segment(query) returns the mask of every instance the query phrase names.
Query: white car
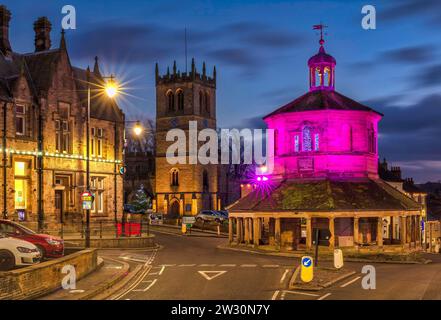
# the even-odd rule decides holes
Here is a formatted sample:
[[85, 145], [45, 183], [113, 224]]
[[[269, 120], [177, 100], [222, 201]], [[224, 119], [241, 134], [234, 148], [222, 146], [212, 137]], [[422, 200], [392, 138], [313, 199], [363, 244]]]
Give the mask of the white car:
[[37, 247], [31, 243], [21, 240], [13, 238], [7, 237], [4, 235], [0, 234], [0, 271], [5, 271], [10, 270], [18, 266], [26, 266], [41, 262], [40, 261], [41, 255]]

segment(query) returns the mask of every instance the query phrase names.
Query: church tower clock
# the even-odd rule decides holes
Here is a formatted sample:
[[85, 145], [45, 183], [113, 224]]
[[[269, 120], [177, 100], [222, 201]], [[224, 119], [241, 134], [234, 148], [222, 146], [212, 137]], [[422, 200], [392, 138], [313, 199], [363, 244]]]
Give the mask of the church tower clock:
[[202, 68], [202, 73], [198, 72], [193, 58], [190, 72], [180, 73], [174, 61], [172, 72], [168, 67], [165, 75], [160, 75], [158, 63], [155, 70], [156, 76], [156, 168], [155, 199], [154, 204], [157, 212], [165, 214], [167, 218], [174, 219], [184, 215], [196, 215], [201, 210], [210, 209], [217, 210], [220, 202], [218, 198], [218, 169], [216, 164], [203, 165], [198, 163], [190, 164], [187, 151], [186, 164], [171, 164], [167, 161], [166, 154], [168, 148], [173, 142], [166, 141], [167, 132], [174, 128], [182, 129], [186, 134], [188, 152], [189, 123], [193, 121], [197, 123], [198, 130], [209, 128], [216, 130], [216, 68], [214, 67], [212, 77], [207, 75], [205, 62]]

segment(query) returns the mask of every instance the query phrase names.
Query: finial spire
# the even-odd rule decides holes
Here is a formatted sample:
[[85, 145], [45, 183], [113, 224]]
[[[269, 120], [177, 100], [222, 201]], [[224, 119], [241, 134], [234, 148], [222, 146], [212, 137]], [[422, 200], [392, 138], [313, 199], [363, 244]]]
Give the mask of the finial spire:
[[206, 64], [204, 60], [203, 65], [203, 75], [205, 78], [206, 74]]
[[66, 49], [65, 31], [64, 28], [62, 28], [61, 33], [60, 45], [60, 49]]
[[100, 76], [101, 76], [100, 70], [99, 67], [99, 60], [98, 56], [95, 56], [95, 60], [94, 69], [93, 71], [95, 75]]
[[176, 75], [177, 70], [176, 61], [175, 59], [173, 66], [173, 74]]
[[329, 26], [327, 26], [322, 23], [321, 23], [317, 25], [315, 25], [313, 26], [313, 30], [320, 30], [320, 42], [319, 40], [320, 46], [324, 46], [323, 45], [325, 41], [323, 35], [324, 29], [328, 27]]

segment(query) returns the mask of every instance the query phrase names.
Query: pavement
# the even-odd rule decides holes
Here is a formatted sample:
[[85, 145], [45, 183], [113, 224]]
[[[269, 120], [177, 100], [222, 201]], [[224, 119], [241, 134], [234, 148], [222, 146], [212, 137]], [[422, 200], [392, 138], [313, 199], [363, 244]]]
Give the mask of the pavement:
[[[127, 264], [129, 268], [126, 276], [112, 287], [102, 291], [95, 299], [122, 300], [238, 300], [331, 300], [436, 299], [441, 299], [441, 255], [427, 255], [433, 262], [429, 264], [393, 264], [346, 262], [345, 268], [356, 271], [353, 275], [319, 291], [310, 291], [290, 290], [288, 285], [294, 271], [299, 266], [300, 258], [277, 256], [219, 249], [220, 245], [227, 243], [225, 237], [219, 237], [215, 234], [194, 231], [191, 235], [181, 235], [179, 230], [155, 228], [152, 232], [161, 248], [150, 250], [100, 250], [99, 255], [104, 261], [108, 261], [108, 270], [103, 267], [97, 272], [78, 282], [78, 288], [84, 291], [83, 296], [94, 289], [91, 281], [89, 287], [82, 285], [82, 281], [95, 278], [103, 271], [110, 272], [113, 266], [114, 271]], [[363, 278], [370, 275], [375, 281], [375, 289], [366, 290], [362, 286]], [[363, 267], [368, 264], [373, 266], [374, 274], [362, 273]], [[75, 297], [73, 293], [64, 293], [63, 297]], [[323, 262], [321, 266], [330, 266], [330, 262]], [[52, 295], [49, 299], [57, 299], [61, 297]], [[106, 278], [105, 274], [100, 275], [101, 280]]]

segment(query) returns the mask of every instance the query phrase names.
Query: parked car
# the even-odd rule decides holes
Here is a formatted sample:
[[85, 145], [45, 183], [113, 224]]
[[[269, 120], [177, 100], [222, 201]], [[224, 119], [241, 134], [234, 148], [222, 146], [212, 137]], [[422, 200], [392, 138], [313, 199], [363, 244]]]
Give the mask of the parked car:
[[7, 271], [12, 269], [18, 266], [25, 266], [34, 264], [40, 262], [41, 256], [40, 252], [36, 246], [29, 242], [9, 237], [4, 234], [0, 233], [0, 271]]
[[151, 213], [149, 216], [149, 221], [150, 225], [162, 225], [163, 223], [163, 215], [161, 214], [157, 214]]
[[7, 220], [0, 220], [0, 233], [6, 234], [7, 236], [22, 240], [27, 241], [35, 245], [41, 254], [42, 258], [56, 258], [64, 256], [64, 241], [60, 238], [54, 236], [43, 234], [38, 234], [30, 229], [24, 226], [14, 222]]
[[221, 215], [226, 219], [228, 219], [229, 216], [228, 211], [224, 210], [218, 210], [217, 212]]
[[196, 221], [199, 222], [211, 222], [222, 223], [226, 218], [218, 212], [214, 210], [203, 210], [197, 215], [196, 216]]

